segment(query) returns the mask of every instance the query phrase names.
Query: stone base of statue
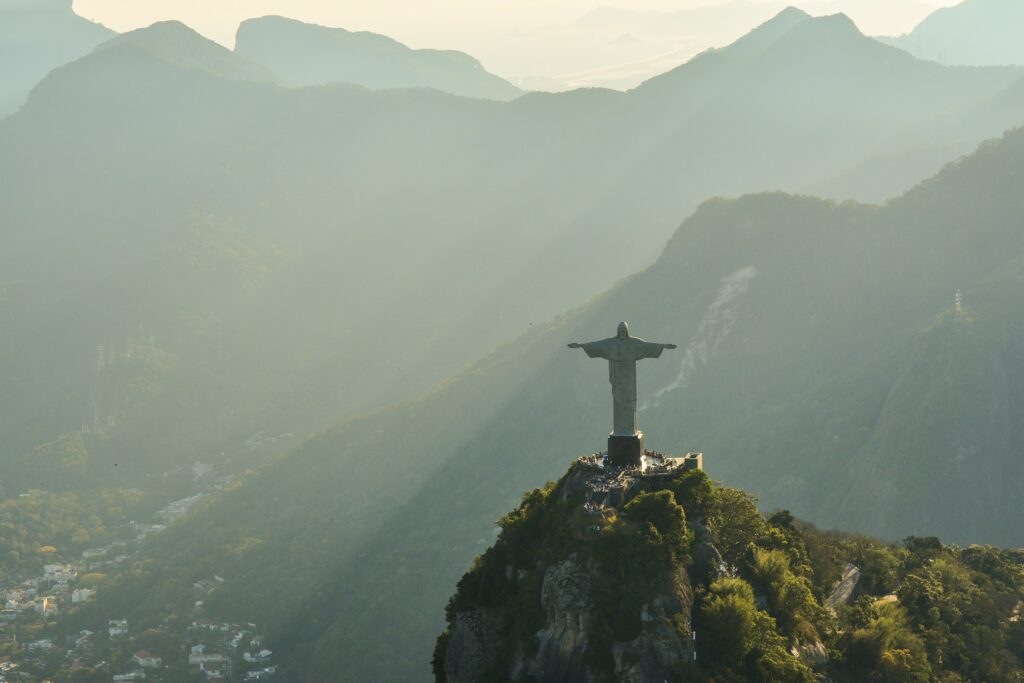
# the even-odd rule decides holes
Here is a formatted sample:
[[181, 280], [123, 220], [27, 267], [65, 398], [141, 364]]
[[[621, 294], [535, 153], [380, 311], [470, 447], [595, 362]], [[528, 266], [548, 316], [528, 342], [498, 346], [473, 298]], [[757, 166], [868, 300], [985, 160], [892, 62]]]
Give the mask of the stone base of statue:
[[643, 453], [643, 433], [637, 432], [636, 434], [630, 435], [610, 434], [608, 440], [608, 455], [610, 465], [614, 467], [639, 467], [641, 463], [641, 457]]

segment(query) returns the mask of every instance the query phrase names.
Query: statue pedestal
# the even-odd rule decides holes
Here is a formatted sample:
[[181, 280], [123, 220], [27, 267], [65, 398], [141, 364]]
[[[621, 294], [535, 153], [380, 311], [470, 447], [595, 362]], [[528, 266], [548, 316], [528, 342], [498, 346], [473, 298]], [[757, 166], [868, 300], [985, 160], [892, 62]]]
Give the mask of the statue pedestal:
[[641, 463], [641, 458], [643, 451], [643, 433], [638, 432], [633, 435], [610, 434], [608, 440], [608, 453], [610, 465], [614, 467], [639, 467]]

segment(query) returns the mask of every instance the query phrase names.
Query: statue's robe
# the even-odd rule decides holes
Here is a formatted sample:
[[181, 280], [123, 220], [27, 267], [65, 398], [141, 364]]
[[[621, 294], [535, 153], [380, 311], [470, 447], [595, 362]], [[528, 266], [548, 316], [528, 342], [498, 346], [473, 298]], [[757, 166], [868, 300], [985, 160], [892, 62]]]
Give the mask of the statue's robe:
[[609, 363], [609, 380], [612, 386], [613, 400], [613, 433], [617, 435], [633, 435], [637, 434], [636, 421], [637, 395], [636, 362], [643, 359], [660, 357], [665, 347], [663, 344], [648, 342], [635, 337], [612, 337], [603, 340], [581, 344], [581, 348], [592, 358], [600, 358], [607, 359]]

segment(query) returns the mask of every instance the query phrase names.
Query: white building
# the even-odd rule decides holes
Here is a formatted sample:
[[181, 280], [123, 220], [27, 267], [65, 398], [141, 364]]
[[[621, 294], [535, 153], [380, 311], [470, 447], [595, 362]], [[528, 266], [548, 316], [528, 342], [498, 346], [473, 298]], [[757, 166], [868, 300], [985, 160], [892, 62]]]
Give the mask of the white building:
[[144, 668], [158, 668], [162, 666], [162, 658], [153, 655], [144, 650], [140, 650], [133, 655], [132, 659], [135, 663]]
[[122, 636], [127, 634], [129, 629], [127, 620], [118, 619], [108, 621], [108, 636], [113, 637]]

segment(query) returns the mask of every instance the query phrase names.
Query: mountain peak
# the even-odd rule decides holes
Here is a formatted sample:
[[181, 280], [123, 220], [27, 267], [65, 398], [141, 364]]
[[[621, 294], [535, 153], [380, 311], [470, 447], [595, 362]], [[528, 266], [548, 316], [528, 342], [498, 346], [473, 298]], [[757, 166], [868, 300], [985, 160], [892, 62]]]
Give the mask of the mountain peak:
[[113, 31], [74, 14], [71, 0], [0, 0], [0, 62], [0, 119], [15, 111], [25, 103], [31, 90], [53, 69], [89, 53], [97, 46], [114, 35]]
[[115, 37], [99, 46], [96, 52], [127, 47], [141, 48], [160, 60], [180, 67], [204, 71], [229, 80], [275, 82], [279, 80], [275, 74], [264, 67], [251, 63], [215, 42], [203, 36], [189, 26], [177, 20], [165, 20]]
[[956, 5], [938, 9], [926, 18], [910, 33], [887, 41], [923, 59], [936, 60], [943, 63], [981, 66], [988, 65], [1024, 64], [1024, 42], [1020, 41], [1019, 28], [1024, 20], [1024, 4], [1018, 0], [966, 0]]
[[863, 35], [855, 23], [849, 16], [844, 13], [838, 13], [819, 17], [813, 17], [810, 23], [821, 30], [835, 31], [839, 31], [847, 33], [853, 33], [857, 35]]
[[196, 31], [179, 20], [162, 20], [147, 26], [129, 31], [110, 40], [106, 45], [111, 46], [128, 43], [144, 45], [154, 45], [166, 40], [193, 41], [199, 43], [217, 45]]
[[797, 19], [806, 19], [811, 18], [811, 15], [796, 6], [788, 6], [767, 23], [783, 20], [782, 21]]
[[242, 22], [236, 35], [235, 53], [265, 65], [297, 86], [313, 86], [334, 83], [351, 83], [373, 89], [408, 88], [431, 88], [463, 96], [502, 100], [515, 98], [522, 92], [510, 83], [486, 71], [475, 58], [462, 52], [413, 49], [390, 37], [368, 32], [359, 32], [307, 23], [280, 16], [267, 16]]
[[796, 27], [813, 19], [810, 15], [798, 8], [790, 6], [722, 50], [743, 58], [752, 58], [770, 47]]

